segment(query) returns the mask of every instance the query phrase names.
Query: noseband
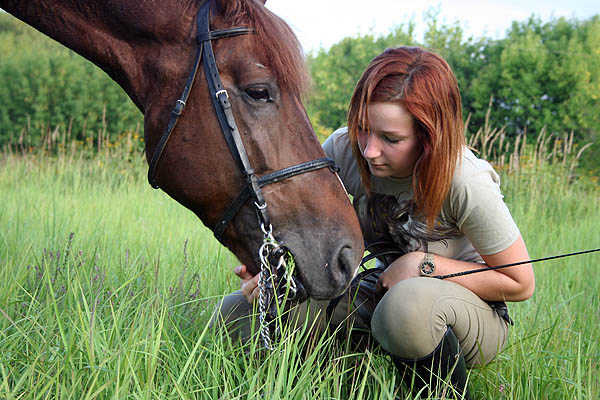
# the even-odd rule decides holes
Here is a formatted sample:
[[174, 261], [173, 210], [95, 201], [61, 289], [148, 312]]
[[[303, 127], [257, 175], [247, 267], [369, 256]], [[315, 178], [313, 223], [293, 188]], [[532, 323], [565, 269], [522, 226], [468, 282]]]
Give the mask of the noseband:
[[[295, 284], [293, 278], [287, 276], [285, 256], [288, 250], [277, 243], [273, 236], [273, 231], [263, 193], [261, 188], [267, 185], [276, 183], [298, 175], [327, 167], [336, 174], [338, 170], [333, 160], [326, 157], [294, 165], [263, 176], [257, 177], [251, 165], [235, 121], [227, 92], [221, 82], [211, 42], [218, 39], [254, 33], [250, 28], [238, 27], [211, 31], [209, 26], [210, 10], [210, 0], [206, 0], [197, 13], [197, 34], [196, 39], [198, 46], [194, 64], [181, 96], [176, 102], [165, 130], [155, 150], [149, 166], [148, 179], [151, 186], [156, 189], [160, 188], [154, 178], [158, 163], [179, 118], [182, 114], [195, 79], [200, 63], [204, 57], [204, 70], [214, 109], [227, 144], [233, 157], [244, 177], [246, 185], [239, 195], [235, 198], [225, 210], [220, 220], [213, 229], [214, 236], [221, 242], [226, 228], [241, 208], [250, 198], [254, 199], [254, 204], [260, 228], [264, 234], [263, 244], [258, 252], [261, 263], [261, 271], [259, 299], [259, 306], [261, 310], [261, 333], [266, 347], [271, 348], [269, 335], [265, 324], [267, 304], [271, 304], [268, 309], [271, 314], [275, 306], [271, 301], [276, 284], [282, 279], [287, 280], [295, 292]], [[280, 300], [282, 296], [278, 294], [276, 299]]]

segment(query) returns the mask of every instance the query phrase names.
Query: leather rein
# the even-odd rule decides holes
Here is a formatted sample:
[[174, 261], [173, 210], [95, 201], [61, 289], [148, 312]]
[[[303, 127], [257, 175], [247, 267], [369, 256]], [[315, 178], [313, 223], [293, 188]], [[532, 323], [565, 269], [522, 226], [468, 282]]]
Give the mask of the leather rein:
[[[221, 81], [211, 41], [219, 39], [254, 33], [252, 29], [245, 27], [236, 27], [211, 31], [209, 26], [210, 12], [210, 0], [206, 0], [200, 7], [197, 16], [197, 51], [193, 67], [188, 77], [184, 90], [176, 102], [167, 125], [150, 161], [147, 180], [154, 189], [160, 188], [155, 179], [156, 168], [172, 133], [183, 112], [200, 65], [204, 58], [204, 70], [214, 109], [229, 149], [245, 180], [246, 186], [224, 211], [220, 220], [213, 229], [214, 236], [221, 242], [226, 228], [234, 217], [250, 198], [254, 199], [254, 204], [260, 228], [264, 235], [263, 244], [258, 252], [261, 263], [261, 277], [259, 281], [259, 302], [261, 325], [261, 335], [267, 348], [271, 348], [268, 321], [274, 319], [274, 314], [279, 305], [272, 301], [275, 295], [279, 302], [296, 294], [294, 278], [289, 275], [286, 266], [287, 249], [277, 243], [274, 237], [265, 199], [261, 188], [290, 178], [294, 176], [328, 167], [333, 173], [339, 172], [333, 160], [324, 157], [295, 165], [258, 177], [252, 168], [235, 120], [228, 94]], [[280, 293], [282, 280], [288, 288], [284, 293]]]

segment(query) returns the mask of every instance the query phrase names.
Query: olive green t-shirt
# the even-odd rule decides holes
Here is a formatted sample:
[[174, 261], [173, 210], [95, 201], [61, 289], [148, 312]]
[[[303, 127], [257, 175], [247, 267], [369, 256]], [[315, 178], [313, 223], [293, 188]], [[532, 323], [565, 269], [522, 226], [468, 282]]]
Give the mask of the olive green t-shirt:
[[[471, 150], [464, 148], [462, 160], [456, 168], [449, 193], [436, 223], [447, 226], [451, 234], [446, 238], [425, 244], [426, 249], [421, 246], [414, 250], [424, 250], [453, 259], [474, 262], [482, 262], [480, 255], [495, 254], [508, 248], [519, 237], [520, 233], [504, 201], [500, 189], [500, 178], [489, 163], [476, 157]], [[354, 204], [360, 218], [365, 219], [364, 214], [359, 211], [366, 202], [367, 196], [361, 181], [358, 166], [354, 158], [346, 127], [335, 131], [324, 143], [323, 147], [328, 157], [332, 158], [340, 169], [339, 175], [348, 193], [352, 195]], [[382, 178], [371, 176], [372, 192], [395, 196], [398, 201], [410, 200], [413, 196], [412, 177], [400, 178]]]

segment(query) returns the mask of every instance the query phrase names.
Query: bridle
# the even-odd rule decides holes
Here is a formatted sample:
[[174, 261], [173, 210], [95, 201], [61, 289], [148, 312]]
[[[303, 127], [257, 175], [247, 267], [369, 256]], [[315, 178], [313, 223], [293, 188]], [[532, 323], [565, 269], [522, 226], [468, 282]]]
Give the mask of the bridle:
[[[326, 157], [298, 164], [258, 177], [252, 168], [234, 118], [227, 91], [222, 85], [211, 42], [218, 39], [254, 33], [251, 29], [244, 27], [237, 27], [211, 31], [209, 26], [210, 12], [210, 0], [206, 0], [200, 7], [197, 16], [197, 33], [196, 40], [198, 45], [194, 64], [182, 93], [171, 113], [170, 119], [151, 159], [148, 172], [149, 184], [156, 189], [160, 188], [154, 178], [158, 163], [179, 118], [182, 114], [195, 79], [200, 63], [204, 57], [204, 70], [214, 109], [231, 154], [243, 174], [246, 184], [244, 188], [225, 210], [213, 230], [215, 236], [221, 243], [226, 227], [250, 198], [254, 199], [254, 204], [260, 228], [263, 234], [263, 245], [258, 249], [261, 268], [259, 283], [259, 302], [261, 329], [261, 335], [267, 348], [271, 348], [271, 343], [268, 324], [274, 318], [280, 301], [286, 298], [291, 298], [295, 295], [296, 287], [294, 279], [287, 269], [287, 249], [279, 244], [274, 237], [265, 199], [261, 188], [290, 178], [294, 176], [327, 167], [335, 174], [338, 170], [333, 160]], [[277, 291], [277, 302], [272, 301]]]

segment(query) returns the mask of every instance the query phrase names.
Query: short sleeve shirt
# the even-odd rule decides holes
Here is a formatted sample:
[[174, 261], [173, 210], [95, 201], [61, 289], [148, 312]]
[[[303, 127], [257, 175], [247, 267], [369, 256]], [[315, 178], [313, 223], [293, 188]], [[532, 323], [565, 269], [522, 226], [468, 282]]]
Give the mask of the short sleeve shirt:
[[[424, 250], [453, 259], [474, 262], [482, 262], [481, 255], [495, 254], [508, 248], [521, 235], [500, 192], [500, 178], [488, 162], [476, 157], [471, 150], [464, 148], [461, 162], [457, 165], [449, 192], [436, 223], [447, 225], [452, 233], [448, 238], [426, 243], [426, 248], [420, 247], [419, 250]], [[323, 147], [327, 156], [333, 159], [340, 168], [340, 177], [348, 193], [352, 195], [355, 208], [360, 209], [360, 204], [366, 202], [367, 194], [361, 182], [359, 169], [353, 155], [347, 129], [342, 128], [335, 131], [324, 143]], [[412, 177], [400, 178], [387, 177], [383, 178], [371, 176], [372, 192], [395, 196], [398, 201], [413, 199]], [[365, 218], [359, 211], [359, 218]]]

